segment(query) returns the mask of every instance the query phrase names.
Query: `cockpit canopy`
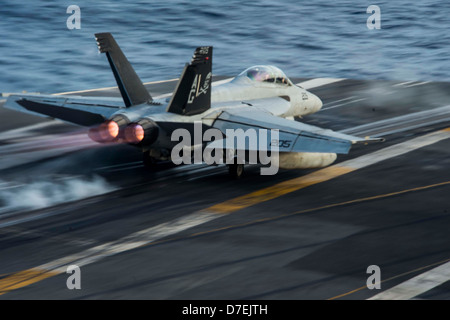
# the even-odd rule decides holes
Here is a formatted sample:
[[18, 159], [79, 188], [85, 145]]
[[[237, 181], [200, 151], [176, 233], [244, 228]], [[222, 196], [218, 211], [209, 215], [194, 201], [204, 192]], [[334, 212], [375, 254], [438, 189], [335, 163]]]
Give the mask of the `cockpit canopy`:
[[286, 75], [278, 67], [272, 66], [260, 65], [262, 66], [254, 66], [247, 69], [237, 76], [236, 79], [243, 78], [241, 77], [246, 77], [252, 81], [259, 82], [275, 83], [282, 85], [292, 85], [292, 83]]

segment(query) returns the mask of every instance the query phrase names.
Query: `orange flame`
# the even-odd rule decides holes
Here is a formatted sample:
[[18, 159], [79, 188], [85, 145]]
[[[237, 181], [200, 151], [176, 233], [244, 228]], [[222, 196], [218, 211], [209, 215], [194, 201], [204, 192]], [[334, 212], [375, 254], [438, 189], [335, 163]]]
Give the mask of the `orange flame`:
[[100, 137], [106, 142], [114, 140], [119, 134], [119, 128], [118, 124], [114, 121], [110, 120], [100, 125], [99, 130]]
[[125, 137], [125, 140], [129, 143], [136, 144], [140, 142], [144, 139], [145, 134], [144, 130], [142, 126], [138, 124], [132, 124], [128, 126], [127, 126], [124, 133]]

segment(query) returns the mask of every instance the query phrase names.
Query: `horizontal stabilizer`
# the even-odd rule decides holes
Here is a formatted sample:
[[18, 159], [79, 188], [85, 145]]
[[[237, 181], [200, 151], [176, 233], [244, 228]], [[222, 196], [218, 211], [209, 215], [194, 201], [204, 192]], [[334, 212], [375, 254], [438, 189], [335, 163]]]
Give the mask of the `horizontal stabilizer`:
[[31, 114], [54, 118], [82, 126], [91, 126], [99, 124], [103, 122], [120, 109], [123, 105], [120, 98], [97, 98], [91, 97], [69, 96], [42, 95], [38, 94], [11, 94], [8, 98], [5, 104], [6, 108]]

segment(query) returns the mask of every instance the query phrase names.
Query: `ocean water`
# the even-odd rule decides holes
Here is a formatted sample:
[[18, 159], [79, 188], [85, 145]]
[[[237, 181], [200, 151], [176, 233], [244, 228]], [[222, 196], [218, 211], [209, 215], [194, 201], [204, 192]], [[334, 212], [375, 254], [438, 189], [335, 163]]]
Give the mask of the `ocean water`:
[[[94, 32], [111, 32], [144, 82], [178, 77], [185, 63], [189, 61], [196, 46], [214, 45], [214, 58], [213, 73], [232, 76], [253, 65], [260, 64], [276, 65], [292, 77], [339, 77], [361, 79], [417, 80], [430, 81], [450, 81], [450, 1], [425, 0], [421, 1], [391, 0], [366, 1], [362, 0], [267, 1], [207, 1], [116, 1], [96, 0], [48, 1], [40, 0], [26, 1], [0, 0], [0, 92], [18, 92], [23, 91], [49, 93], [77, 90], [116, 85], [104, 55], [98, 53], [94, 38]], [[381, 30], [368, 30], [366, 22], [370, 14], [366, 13], [367, 6], [377, 4], [381, 10]], [[65, 24], [70, 15], [65, 11], [69, 5], [78, 5], [81, 10], [81, 29], [69, 30]]]

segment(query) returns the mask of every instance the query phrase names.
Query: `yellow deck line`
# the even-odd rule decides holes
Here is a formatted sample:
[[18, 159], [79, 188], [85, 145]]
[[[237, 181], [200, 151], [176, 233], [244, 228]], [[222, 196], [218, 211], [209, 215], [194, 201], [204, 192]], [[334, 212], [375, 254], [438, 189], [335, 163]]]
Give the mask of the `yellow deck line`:
[[59, 274], [58, 272], [36, 269], [38, 268], [33, 268], [27, 270], [21, 271], [10, 275], [0, 280], [0, 295], [2, 295], [13, 290], [15, 290], [32, 284], [41, 281], [45, 279]]
[[[239, 224], [231, 225], [215, 229], [200, 232], [190, 235], [193, 236], [197, 236], [214, 232], [219, 231], [240, 227], [248, 226], [259, 223], [266, 222], [289, 217], [301, 214], [304, 214], [327, 209], [339, 207], [347, 205], [355, 204], [368, 201], [376, 200], [401, 195], [407, 193], [421, 191], [429, 189], [443, 186], [450, 185], [450, 181], [446, 181], [438, 183], [419, 187], [407, 189], [389, 193], [355, 199], [347, 201], [336, 203], [329, 204], [313, 208], [305, 209], [293, 212], [259, 219], [253, 220]], [[172, 241], [175, 239], [167, 239], [158, 243], [162, 243], [165, 241]]]
[[221, 214], [226, 214], [277, 198], [284, 195], [343, 175], [390, 158], [418, 149], [437, 142], [441, 140], [450, 138], [447, 132], [450, 132], [450, 128], [446, 128], [431, 133], [378, 151], [328, 167], [324, 168], [303, 176], [285, 181], [263, 189], [217, 204], [205, 209], [205, 211]]
[[205, 209], [205, 211], [225, 214], [233, 212], [256, 204], [274, 199], [286, 194], [329, 180], [356, 170], [356, 169], [349, 167], [343, 167], [335, 165], [337, 166], [328, 167], [314, 172], [304, 176], [285, 181], [263, 189], [226, 201]]

